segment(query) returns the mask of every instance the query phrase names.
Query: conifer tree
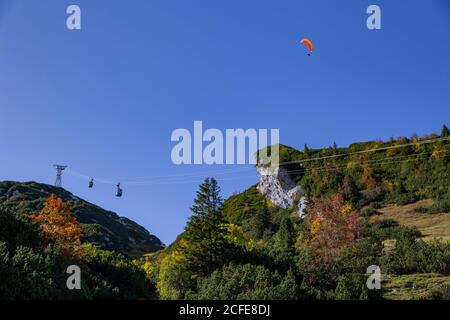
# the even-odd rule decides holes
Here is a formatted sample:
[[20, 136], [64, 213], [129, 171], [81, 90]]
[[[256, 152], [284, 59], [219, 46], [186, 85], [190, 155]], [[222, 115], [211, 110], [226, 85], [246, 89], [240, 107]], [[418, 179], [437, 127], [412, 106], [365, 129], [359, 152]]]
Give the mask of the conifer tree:
[[223, 201], [220, 195], [220, 188], [217, 182], [214, 178], [207, 178], [200, 186], [194, 204], [190, 210], [194, 213], [188, 222], [186, 229], [185, 237], [187, 241], [186, 256], [194, 268], [197, 269], [200, 275], [208, 275], [217, 267], [223, 264], [227, 254], [228, 243], [226, 239], [227, 230], [225, 226], [222, 211], [222, 207]]
[[272, 255], [275, 261], [280, 267], [286, 271], [290, 268], [293, 260], [294, 254], [295, 232], [294, 227], [290, 218], [284, 218], [281, 223], [279, 229], [273, 238], [273, 244], [271, 250]]
[[447, 126], [445, 125], [444, 124], [441, 132], [441, 137], [444, 138], [449, 136], [450, 134], [450, 132]]
[[304, 146], [304, 152], [306, 156], [309, 156], [310, 152], [309, 153], [309, 149], [306, 143]]
[[262, 206], [257, 211], [253, 220], [254, 234], [257, 239], [259, 239], [263, 237], [265, 231], [271, 227], [271, 217], [269, 209], [266, 203], [264, 202]]

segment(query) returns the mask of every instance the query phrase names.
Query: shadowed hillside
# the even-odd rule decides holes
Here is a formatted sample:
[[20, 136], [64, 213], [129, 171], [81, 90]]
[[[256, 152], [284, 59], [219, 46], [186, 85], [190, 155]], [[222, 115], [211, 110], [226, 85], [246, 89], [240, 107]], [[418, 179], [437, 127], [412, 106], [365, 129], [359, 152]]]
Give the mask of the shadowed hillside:
[[44, 184], [33, 182], [27, 182], [23, 183], [8, 181], [0, 182], [0, 206], [11, 209], [20, 214], [26, 214], [39, 211], [43, 206], [44, 202], [52, 193], [72, 206], [72, 212], [76, 215], [77, 219], [80, 223], [85, 225], [85, 233], [83, 237], [83, 241], [95, 244], [106, 250], [110, 250], [117, 251], [131, 257], [136, 257], [146, 253], [155, 251], [163, 248], [162, 242], [155, 236], [151, 234], [143, 227], [127, 218], [119, 216], [115, 213], [101, 208], [75, 196], [64, 189]]

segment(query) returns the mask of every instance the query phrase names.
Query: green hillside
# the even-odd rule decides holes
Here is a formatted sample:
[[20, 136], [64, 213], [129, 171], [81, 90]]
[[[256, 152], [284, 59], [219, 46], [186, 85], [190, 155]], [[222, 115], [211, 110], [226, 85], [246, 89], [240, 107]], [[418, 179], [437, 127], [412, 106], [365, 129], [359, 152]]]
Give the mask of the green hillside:
[[[0, 283], [0, 297], [23, 299], [43, 298], [106, 299], [218, 299], [222, 300], [247, 299], [327, 300], [416, 299], [449, 299], [450, 255], [449, 229], [450, 215], [450, 141], [448, 129], [444, 127], [441, 133], [426, 136], [355, 143], [345, 148], [334, 146], [318, 149], [305, 148], [301, 151], [280, 145], [281, 165], [301, 190], [294, 198], [306, 198], [306, 217], [299, 217], [296, 199], [289, 208], [280, 208], [260, 193], [256, 185], [223, 200], [218, 180], [207, 178], [198, 188], [185, 229], [175, 242], [166, 247], [155, 237], [135, 223], [80, 199], [65, 190], [42, 184], [7, 182], [0, 183], [0, 278], [7, 280]], [[70, 292], [65, 289], [65, 268], [71, 264], [80, 265], [85, 275], [85, 286], [81, 292]], [[367, 288], [368, 266], [380, 267], [381, 290]], [[266, 180], [277, 186], [278, 176]], [[81, 238], [80, 224], [84, 226], [85, 235]], [[142, 259], [130, 260], [145, 253]], [[40, 213], [30, 219], [31, 212]]]
[[[337, 192], [342, 191], [347, 200], [359, 208], [369, 205], [376, 205], [392, 203], [403, 204], [412, 203], [418, 200], [430, 198], [438, 202], [429, 210], [438, 211], [444, 211], [450, 209], [450, 172], [448, 168], [450, 152], [450, 145], [448, 129], [444, 126], [441, 135], [433, 134], [419, 138], [418, 136], [393, 138], [386, 142], [380, 141], [374, 141], [355, 143], [345, 148], [340, 148], [335, 145], [320, 149], [309, 149], [306, 145], [303, 151], [296, 151], [290, 148], [281, 148], [280, 155], [280, 163], [301, 161], [301, 168], [294, 170], [290, 170], [290, 174], [297, 180], [305, 195], [310, 196], [321, 197]], [[437, 139], [444, 139], [434, 143], [428, 143]], [[368, 150], [383, 149], [379, 151], [368, 152]]]
[[115, 213], [101, 208], [75, 196], [64, 189], [44, 184], [33, 182], [24, 182], [24, 183], [8, 181], [0, 182], [0, 207], [9, 209], [21, 215], [39, 211], [43, 206], [44, 202], [52, 193], [71, 205], [73, 214], [77, 217], [78, 222], [85, 225], [85, 233], [83, 236], [83, 241], [95, 244], [105, 250], [109, 250], [116, 251], [131, 257], [138, 257], [145, 253], [152, 252], [163, 248], [163, 245], [157, 237], [149, 233], [146, 229], [127, 218], [119, 216]]
[[[160, 251], [146, 256], [151, 270], [150, 275], [155, 283], [161, 298], [168, 299], [448, 299], [448, 278], [450, 274], [450, 245], [448, 241], [450, 214], [450, 136], [445, 125], [440, 134], [393, 138], [388, 141], [373, 141], [353, 143], [347, 147], [339, 147], [335, 144], [321, 149], [312, 149], [305, 146], [302, 151], [280, 144], [280, 164], [299, 187], [308, 204], [306, 219], [299, 218], [296, 201], [290, 208], [279, 208], [261, 195], [255, 185], [226, 199], [220, 207], [214, 208], [208, 199], [220, 199], [220, 195], [207, 179], [200, 187], [192, 209], [193, 213], [184, 231], [173, 244]], [[366, 271], [369, 265], [378, 265], [382, 273], [382, 290], [368, 290]]]
[[[288, 146], [280, 145], [280, 164], [286, 169], [290, 176], [301, 187], [301, 194], [309, 199], [313, 197], [322, 198], [339, 193], [365, 216], [369, 216], [382, 207], [396, 205], [401, 206], [414, 203], [421, 200], [426, 200], [419, 209], [424, 213], [441, 213], [450, 212], [450, 172], [449, 168], [450, 136], [445, 125], [440, 135], [432, 134], [420, 138], [416, 136], [409, 138], [401, 137], [384, 142], [380, 140], [354, 143], [347, 147], [338, 147], [334, 145], [319, 149], [313, 149], [306, 146], [300, 151]], [[250, 231], [253, 216], [267, 205], [278, 225], [283, 216], [296, 216], [294, 208], [284, 209], [276, 208], [259, 193], [255, 185], [242, 192], [235, 194], [225, 200], [223, 210], [227, 222], [242, 226], [245, 230]], [[382, 149], [381, 151], [365, 152], [374, 149]], [[439, 141], [435, 143], [427, 143], [435, 139]]]

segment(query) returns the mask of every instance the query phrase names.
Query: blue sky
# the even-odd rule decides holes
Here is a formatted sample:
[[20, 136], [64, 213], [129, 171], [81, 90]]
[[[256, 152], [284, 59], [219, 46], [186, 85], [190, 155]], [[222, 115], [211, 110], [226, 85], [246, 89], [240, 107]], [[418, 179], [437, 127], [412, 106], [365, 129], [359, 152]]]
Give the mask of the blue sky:
[[[257, 176], [249, 166], [174, 166], [171, 161], [171, 132], [178, 128], [192, 129], [194, 120], [202, 120], [205, 128], [279, 128], [281, 143], [301, 148], [305, 143], [312, 147], [328, 146], [335, 141], [340, 146], [359, 141], [439, 131], [443, 123], [450, 124], [450, 6], [447, 0], [346, 1], [176, 0], [88, 1], [84, 0], [4, 1], [0, 2], [0, 137], [0, 179], [54, 183], [53, 163], [67, 164], [75, 172], [124, 183], [124, 198], [114, 198], [114, 185], [98, 183], [93, 190], [87, 188], [87, 181], [67, 172], [63, 178], [64, 186], [78, 196], [137, 221], [168, 244], [183, 230], [199, 181], [209, 175], [216, 175], [226, 197], [257, 182]], [[382, 10], [382, 31], [369, 31], [366, 27], [366, 8], [371, 4], [379, 4]], [[66, 30], [66, 7], [71, 4], [80, 5], [82, 12], [82, 31]], [[298, 42], [303, 37], [309, 37], [315, 43], [316, 51], [310, 59]], [[141, 181], [146, 183], [126, 185], [126, 180]]]

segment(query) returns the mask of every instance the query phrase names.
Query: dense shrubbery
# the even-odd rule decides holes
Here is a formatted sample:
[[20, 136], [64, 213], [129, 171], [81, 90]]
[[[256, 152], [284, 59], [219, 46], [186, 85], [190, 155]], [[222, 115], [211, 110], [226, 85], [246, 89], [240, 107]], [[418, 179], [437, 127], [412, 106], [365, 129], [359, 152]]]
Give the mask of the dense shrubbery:
[[434, 300], [450, 300], [450, 285], [444, 285], [439, 288], [433, 290], [430, 295], [432, 296], [430, 298]]
[[381, 259], [383, 269], [394, 274], [430, 273], [450, 274], [450, 243], [436, 240], [431, 242], [426, 242], [421, 240], [417, 240], [409, 234], [405, 234], [397, 240], [395, 248]]
[[28, 247], [19, 246], [12, 252], [7, 249], [6, 243], [0, 241], [0, 277], [2, 280], [0, 284], [0, 299], [62, 299], [69, 298], [71, 294], [65, 287], [66, 279], [64, 265], [58, 252], [51, 247], [38, 251]]
[[0, 208], [0, 241], [3, 241], [9, 250], [12, 250], [20, 246], [26, 246], [34, 248], [38, 246], [41, 243], [42, 239], [39, 233], [39, 228], [37, 224], [31, 223], [22, 216], [14, 214], [11, 210], [4, 209]]
[[[449, 141], [427, 144], [420, 144], [424, 141], [439, 137], [435, 135], [422, 138], [417, 137], [393, 139], [386, 143], [379, 141], [352, 144], [349, 148], [326, 149], [308, 149], [301, 152], [292, 150], [288, 147], [289, 152], [279, 152], [283, 158], [279, 162], [301, 161], [309, 158], [318, 158], [326, 156], [335, 155], [412, 143], [412, 146], [386, 150], [368, 154], [360, 154], [329, 159], [318, 160], [304, 163], [304, 169], [293, 173], [303, 189], [309, 195], [316, 197], [341, 192], [346, 200], [350, 202], [358, 208], [361, 208], [375, 202], [395, 203], [401, 205], [412, 203], [420, 199], [431, 198], [438, 200], [440, 208], [434, 211], [448, 212], [448, 206], [449, 202], [441, 199], [449, 199], [450, 191], [449, 183], [450, 179], [449, 157], [450, 147]], [[449, 137], [445, 125], [440, 136], [445, 138]]]
[[416, 211], [420, 213], [426, 213], [433, 214], [442, 213], [446, 213], [450, 212], [450, 197], [447, 197], [449, 198], [435, 200], [431, 206], [425, 207], [423, 206], [416, 208]]
[[[415, 239], [421, 235], [418, 230], [398, 225], [395, 221], [372, 219], [380, 208], [389, 203], [403, 205], [427, 198], [434, 198], [436, 211], [447, 211], [445, 201], [450, 193], [449, 184], [450, 178], [447, 158], [450, 144], [446, 142], [421, 144], [422, 139], [414, 138], [401, 138], [384, 143], [379, 141], [353, 144], [348, 148], [305, 149], [302, 153], [282, 145], [280, 149], [280, 163], [413, 143], [411, 146], [371, 153], [305, 162], [303, 167], [286, 167], [291, 177], [298, 182], [309, 201], [307, 218], [303, 221], [290, 209], [279, 209], [263, 198], [255, 186], [231, 197], [221, 206], [216, 206], [211, 210], [195, 210], [189, 224], [177, 243], [153, 257], [158, 292], [162, 298], [224, 299], [380, 299], [381, 291], [367, 290], [365, 274], [369, 265], [380, 265], [384, 273], [399, 274], [413, 272], [428, 272], [447, 273], [450, 266], [447, 244], [439, 241], [428, 243]], [[207, 180], [201, 187], [195, 202], [197, 207], [212, 208], [205, 199], [220, 199], [217, 184]], [[384, 240], [397, 241], [392, 251], [383, 250]], [[200, 265], [197, 256], [204, 256]]]
[[[147, 278], [143, 268], [120, 254], [104, 251], [91, 245], [82, 245], [79, 241], [78, 226], [65, 205], [57, 197], [50, 197], [44, 208], [38, 215], [30, 216], [17, 215], [8, 210], [0, 209], [0, 280], [0, 299], [132, 299], [155, 298], [155, 287]], [[68, 290], [66, 284], [68, 275], [66, 271], [68, 266], [76, 264], [81, 268], [81, 290]], [[42, 220], [35, 217], [45, 217], [45, 225], [40, 224]]]
[[269, 299], [274, 300], [315, 299], [318, 294], [315, 290], [305, 285], [298, 285], [294, 275], [290, 270], [283, 277], [276, 271], [272, 271], [262, 266], [258, 266], [250, 264], [240, 265], [229, 264], [213, 272], [210, 277], [199, 279], [198, 292], [188, 294], [186, 298], [201, 299], [209, 299], [232, 300], [238, 299], [261, 300]]
[[[415, 138], [403, 138], [387, 142], [356, 143], [345, 149], [336, 147], [317, 150], [306, 148], [303, 153], [290, 148], [281, 147], [281, 162], [333, 155], [414, 142], [413, 146], [368, 154], [326, 159], [308, 162], [300, 169], [293, 170], [290, 174], [300, 185], [308, 200], [308, 216], [302, 220], [292, 208], [280, 209], [261, 196], [255, 186], [222, 202], [217, 181], [212, 178], [206, 179], [198, 191], [186, 229], [174, 244], [142, 261], [132, 261], [120, 254], [101, 250], [93, 245], [81, 244], [79, 226], [70, 214], [70, 209], [53, 196], [42, 211], [28, 219], [9, 210], [0, 210], [0, 298], [21, 299], [149, 299], [158, 297], [164, 299], [379, 299], [382, 292], [366, 289], [367, 266], [380, 265], [383, 274], [402, 275], [425, 273], [450, 274], [450, 243], [437, 240], [429, 242], [416, 239], [421, 235], [418, 230], [401, 226], [393, 220], [377, 220], [377, 210], [387, 203], [406, 204], [425, 198], [434, 198], [433, 206], [420, 209], [423, 213], [448, 212], [450, 171], [447, 159], [450, 143], [420, 144], [421, 139]], [[78, 264], [82, 271], [82, 290], [70, 291], [66, 289], [66, 267], [71, 264]], [[448, 298], [448, 288], [442, 287], [429, 294], [431, 298]], [[389, 251], [383, 244], [386, 239], [395, 244]]]
[[[376, 263], [381, 250], [381, 242], [371, 242], [364, 238], [364, 223], [355, 210], [338, 195], [322, 200], [316, 199], [311, 206], [309, 219], [304, 223], [285, 214], [283, 219], [278, 223], [276, 208], [269, 208], [263, 203], [259, 205], [253, 217], [262, 213], [264, 223], [249, 225], [246, 232], [232, 224], [226, 229], [217, 228], [224, 222], [218, 218], [204, 219], [212, 214], [221, 216], [223, 206], [210, 206], [212, 199], [219, 199], [215, 180], [207, 180], [200, 188], [193, 217], [175, 246], [170, 250], [163, 251], [156, 259], [157, 285], [160, 297], [166, 299], [323, 299], [346, 298], [373, 298], [361, 285], [361, 279], [356, 277], [340, 278], [342, 273], [348, 274], [353, 273], [364, 274], [368, 265]], [[198, 261], [190, 252], [200, 252], [207, 255], [212, 259], [202, 259], [204, 266], [199, 266]], [[201, 243], [212, 241], [206, 239], [223, 239], [214, 245]], [[268, 237], [254, 237], [268, 232], [272, 235]], [[202, 239], [193, 246], [193, 239]], [[228, 261], [220, 265], [213, 262]], [[287, 213], [283, 209], [278, 214]], [[214, 258], [218, 253], [222, 258]], [[225, 248], [234, 248], [231, 252]], [[244, 202], [241, 210], [245, 209]], [[248, 221], [255, 221], [250, 217]], [[313, 214], [316, 209], [317, 215]]]
[[369, 217], [376, 214], [377, 212], [375, 208], [371, 205], [363, 208], [362, 208], [360, 212], [362, 216], [367, 217]]
[[389, 219], [384, 219], [370, 225], [369, 234], [371, 237], [383, 240], [392, 239], [399, 239], [403, 237], [409, 237], [416, 238], [421, 236], [420, 231], [414, 228], [410, 228], [399, 225], [396, 221]]
[[367, 277], [362, 274], [347, 274], [339, 277], [337, 283], [336, 289], [329, 293], [329, 298], [339, 300], [359, 300], [380, 299], [381, 295], [379, 291], [375, 290], [369, 290], [366, 285]]

